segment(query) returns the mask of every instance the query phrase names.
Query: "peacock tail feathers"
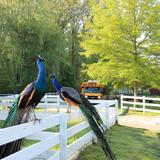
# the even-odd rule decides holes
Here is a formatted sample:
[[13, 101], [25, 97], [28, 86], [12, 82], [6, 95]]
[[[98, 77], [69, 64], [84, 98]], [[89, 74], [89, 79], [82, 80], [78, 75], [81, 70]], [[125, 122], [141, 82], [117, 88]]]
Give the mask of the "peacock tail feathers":
[[18, 106], [20, 97], [19, 95], [13, 104], [11, 108], [5, 121], [4, 120], [3, 128], [4, 128], [15, 125], [23, 123], [25, 123], [29, 118], [31, 107], [23, 108], [19, 108]]
[[20, 95], [19, 95], [13, 104], [8, 114], [7, 118], [4, 123], [3, 128], [11, 126], [13, 122], [14, 121], [17, 114], [18, 103], [20, 98]]
[[[81, 99], [83, 103], [82, 104], [84, 105], [80, 105], [80, 108], [83, 113], [87, 118], [88, 119], [94, 119], [94, 120], [98, 126], [98, 127], [102, 128], [101, 129], [103, 133], [105, 127], [103, 122], [99, 114], [98, 113], [96, 108], [89, 102], [87, 98], [86, 98], [82, 95], [80, 94]], [[85, 107], [86, 106], [88, 107]]]
[[89, 123], [91, 128], [95, 134], [102, 148], [106, 155], [109, 159], [110, 160], [116, 160], [116, 158], [109, 145], [106, 138], [105, 139], [104, 132], [104, 126], [103, 122], [96, 109], [83, 95], [80, 95], [82, 100], [82, 104], [79, 105], [79, 107], [81, 110], [83, 114], [87, 119]]

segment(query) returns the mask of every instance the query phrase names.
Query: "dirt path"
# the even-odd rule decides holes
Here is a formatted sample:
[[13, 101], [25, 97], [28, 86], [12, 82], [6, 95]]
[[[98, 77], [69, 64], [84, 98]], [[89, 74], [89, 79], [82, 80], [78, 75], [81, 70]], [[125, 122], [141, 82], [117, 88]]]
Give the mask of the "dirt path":
[[119, 124], [122, 125], [132, 127], [138, 128], [142, 128], [158, 132], [160, 132], [160, 116], [150, 116], [140, 115], [132, 114], [134, 115], [130, 114], [132, 115], [119, 116]]

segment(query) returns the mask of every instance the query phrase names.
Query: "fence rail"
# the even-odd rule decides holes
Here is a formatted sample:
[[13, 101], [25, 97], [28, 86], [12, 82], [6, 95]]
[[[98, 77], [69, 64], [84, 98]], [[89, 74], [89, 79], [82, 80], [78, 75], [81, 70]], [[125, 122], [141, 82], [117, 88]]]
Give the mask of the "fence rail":
[[123, 108], [127, 108], [129, 105], [129, 109], [134, 110], [142, 111], [143, 113], [146, 112], [151, 112], [160, 113], [160, 98], [154, 98], [142, 96], [142, 97], [131, 96], [127, 96], [121, 95], [121, 111]]
[[[69, 137], [73, 136], [88, 127], [89, 125], [78, 108], [70, 113], [59, 113], [55, 114], [51, 113], [36, 113], [38, 118], [42, 118], [40, 123], [33, 124], [33, 122], [30, 122], [2, 129], [0, 129], [0, 133], [1, 137], [0, 141], [0, 145], [16, 140], [20, 138], [25, 138], [39, 140], [38, 142], [11, 155], [1, 160], [28, 160], [39, 159], [40, 154], [43, 158], [44, 153], [48, 152], [52, 152], [46, 156], [45, 160], [66, 160], [70, 158], [82, 148], [84, 148], [87, 144], [92, 142], [95, 137], [94, 133], [91, 131], [87, 133], [69, 145], [67, 145], [67, 141]], [[102, 100], [98, 101], [91, 100], [92, 103], [97, 103], [96, 107], [101, 117], [102, 117], [107, 128], [115, 124], [118, 119], [118, 104], [117, 100], [113, 101], [106, 101]], [[67, 121], [73, 119], [82, 118], [83, 121], [67, 129]], [[60, 132], [47, 132], [46, 129], [56, 126], [56, 125], [60, 125]], [[0, 119], [4, 119], [7, 115], [7, 111], [0, 111]], [[49, 150], [53, 147], [58, 144], [60, 145], [60, 150]], [[44, 107], [49, 107], [46, 102]], [[52, 99], [53, 95], [49, 98]], [[55, 106], [51, 103], [53, 107]], [[49, 101], [46, 98], [45, 100]], [[1, 102], [4, 103], [6, 102]]]
[[[61, 100], [59, 96], [57, 95], [46, 94], [42, 99], [40, 103], [38, 104], [36, 108], [45, 108], [46, 110], [50, 108], [52, 108], [53, 110], [53, 108], [58, 110], [58, 111], [63, 108], [68, 108], [68, 104], [62, 100]], [[9, 95], [5, 96], [0, 96], [0, 106], [4, 108], [11, 107], [13, 103], [18, 96], [19, 95]]]

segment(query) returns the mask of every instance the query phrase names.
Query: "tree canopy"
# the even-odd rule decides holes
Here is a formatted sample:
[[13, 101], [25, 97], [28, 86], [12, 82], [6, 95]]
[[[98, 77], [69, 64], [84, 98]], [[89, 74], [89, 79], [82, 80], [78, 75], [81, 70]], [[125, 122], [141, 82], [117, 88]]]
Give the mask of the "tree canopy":
[[[0, 93], [5, 93], [18, 92], [22, 90], [29, 82], [35, 80], [37, 72], [36, 63], [36, 56], [40, 54], [45, 57], [46, 61], [47, 75], [49, 81], [49, 73], [56, 73], [61, 82], [66, 85], [72, 85], [75, 87], [77, 87], [79, 76], [81, 62], [79, 53], [80, 49], [80, 40], [78, 34], [82, 31], [79, 24], [83, 16], [85, 8], [85, 3], [81, 3], [80, 1], [76, 1], [68, 0], [70, 1], [58, 0], [51, 1], [49, 0], [24, 0], [17, 0], [5, 1], [1, 0], [0, 3], [0, 70]], [[53, 87], [51, 87], [49, 82], [49, 90], [53, 90]]]
[[132, 86], [135, 81], [142, 87], [160, 87], [160, 64], [159, 66], [160, 55], [160, 5], [159, 1], [151, 0], [138, 0], [126, 1], [120, 0], [118, 1], [100, 0], [91, 3], [91, 18], [86, 22], [87, 30], [82, 45], [85, 49], [84, 55], [89, 56], [98, 55], [98, 60], [94, 63], [88, 64], [88, 73], [91, 77], [96, 78], [106, 83], [111, 83], [116, 86], [121, 86], [125, 85]]
[[[132, 87], [134, 83], [137, 91], [138, 85], [142, 88], [153, 87], [160, 87], [160, 38], [160, 2], [157, 0], [137, 0], [127, 1], [121, 0], [117, 1], [105, 0], [51, 0], [7, 0], [0, 0], [0, 88], [0, 93], [17, 93], [23, 89], [27, 84], [35, 79], [37, 71], [36, 64], [36, 56], [40, 54], [47, 59], [46, 64], [48, 82], [50, 83], [49, 73], [56, 73], [61, 83], [66, 86], [71, 86], [79, 88], [80, 82], [92, 78], [108, 84], [109, 88], [115, 87], [126, 86]], [[49, 83], [49, 90], [52, 91], [53, 89]]]

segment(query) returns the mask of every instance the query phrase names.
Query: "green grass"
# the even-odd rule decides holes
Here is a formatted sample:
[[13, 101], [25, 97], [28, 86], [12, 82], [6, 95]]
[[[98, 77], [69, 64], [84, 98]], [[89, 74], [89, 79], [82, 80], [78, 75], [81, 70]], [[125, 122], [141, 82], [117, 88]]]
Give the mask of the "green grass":
[[[159, 153], [160, 147], [160, 134], [155, 133], [157, 132], [152, 132], [147, 130], [134, 128], [122, 126], [113, 126], [107, 135], [107, 132], [106, 135], [107, 139], [108, 137], [109, 143], [118, 160], [159, 160], [160, 158], [160, 151]], [[106, 160], [106, 158], [99, 144], [96, 144], [89, 146], [82, 151], [79, 155], [76, 160]]]
[[[71, 144], [78, 139], [91, 130], [90, 129], [89, 127], [81, 131], [73, 136], [69, 138], [68, 137], [67, 143], [68, 145]], [[81, 122], [81, 119], [76, 119], [78, 120], [73, 120], [68, 122], [67, 124], [67, 128], [69, 128]], [[59, 125], [56, 126], [48, 129], [45, 131], [54, 132], [59, 132]], [[59, 150], [60, 149], [60, 145], [57, 145], [53, 147], [50, 149], [53, 150], [51, 149], [55, 150]]]
[[3, 121], [1, 120], [0, 120], [0, 127], [1, 129], [3, 125]]
[[22, 144], [22, 148], [25, 148], [30, 146], [40, 141], [34, 140], [23, 139]]

